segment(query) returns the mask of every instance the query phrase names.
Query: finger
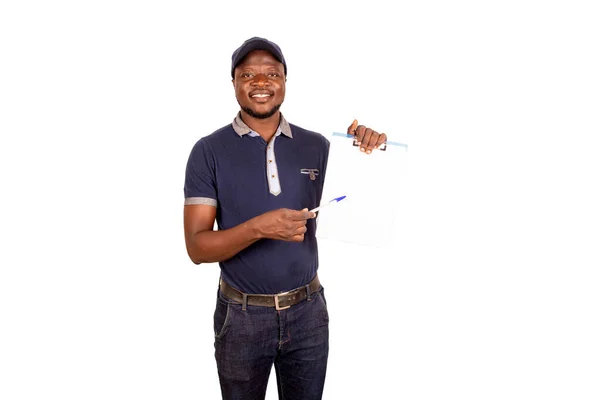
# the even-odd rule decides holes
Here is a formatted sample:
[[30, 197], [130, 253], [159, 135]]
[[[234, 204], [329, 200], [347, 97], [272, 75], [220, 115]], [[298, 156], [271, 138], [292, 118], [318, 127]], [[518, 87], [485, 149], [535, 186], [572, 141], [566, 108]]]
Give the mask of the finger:
[[293, 226], [290, 230], [290, 233], [292, 234], [302, 233], [298, 231], [301, 230], [306, 227], [307, 223], [307, 220], [302, 220], [300, 221], [294, 221], [294, 225]]
[[308, 219], [312, 218], [313, 213], [309, 212], [307, 207], [300, 211], [291, 210], [290, 215], [291, 219], [297, 221], [305, 221]]
[[[366, 150], [366, 153], [369, 154], [375, 149], [379, 139], [380, 135], [380, 134], [374, 131], [373, 131], [371, 136], [368, 142]], [[367, 143], [366, 138], [363, 142]]]
[[358, 145], [361, 145], [364, 135], [365, 135], [366, 127], [362, 125], [359, 125], [356, 129], [356, 140]]
[[[308, 211], [308, 208], [304, 208], [304, 209], [300, 211], [305, 212], [309, 213], [308, 214], [308, 217], [305, 219], [312, 219], [316, 217], [316, 214], [317, 213]], [[306, 223], [306, 221], [303, 222]]]
[[305, 234], [307, 230], [307, 228], [304, 224], [303, 226], [297, 226], [288, 230], [287, 229], [287, 234], [285, 235], [287, 238], [283, 240], [288, 240], [293, 241], [295, 237], [301, 236]]
[[292, 236], [291, 241], [298, 242], [302, 242], [304, 239], [304, 234], [298, 234], [300, 235], [296, 235]]
[[377, 143], [375, 144], [375, 148], [378, 148], [387, 141], [387, 136], [385, 133], [381, 133], [377, 140]]
[[355, 135], [357, 126], [358, 126], [358, 121], [355, 119], [354, 119], [351, 125], [348, 127], [347, 132], [348, 134]]
[[307, 209], [309, 208], [305, 208], [300, 211], [303, 213], [301, 221], [304, 225], [306, 224], [306, 220], [314, 218], [315, 214], [314, 212], [311, 212]]
[[365, 128], [365, 133], [361, 142], [360, 150], [363, 152], [367, 151], [370, 153], [372, 149], [368, 149], [368, 147], [370, 143], [371, 138], [374, 132], [371, 128]]

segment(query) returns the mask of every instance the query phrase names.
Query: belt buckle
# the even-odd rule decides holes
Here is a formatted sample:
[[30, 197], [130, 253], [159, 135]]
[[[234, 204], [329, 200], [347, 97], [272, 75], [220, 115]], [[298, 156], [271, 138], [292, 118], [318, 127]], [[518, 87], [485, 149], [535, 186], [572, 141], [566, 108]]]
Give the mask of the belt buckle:
[[288, 291], [286, 292], [280, 293], [275, 295], [274, 297], [275, 305], [276, 310], [278, 311], [287, 309], [291, 307], [291, 305], [284, 307], [280, 307], [279, 304], [279, 296], [285, 295], [290, 293], [290, 291]]

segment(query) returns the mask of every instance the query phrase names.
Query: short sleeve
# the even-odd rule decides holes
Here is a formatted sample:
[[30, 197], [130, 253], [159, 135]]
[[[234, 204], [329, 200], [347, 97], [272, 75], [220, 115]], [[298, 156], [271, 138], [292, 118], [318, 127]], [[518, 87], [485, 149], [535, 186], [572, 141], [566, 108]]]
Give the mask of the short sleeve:
[[202, 204], [217, 206], [217, 191], [215, 173], [215, 159], [214, 154], [205, 140], [201, 139], [194, 146], [189, 156], [186, 168], [184, 189], [185, 205]]

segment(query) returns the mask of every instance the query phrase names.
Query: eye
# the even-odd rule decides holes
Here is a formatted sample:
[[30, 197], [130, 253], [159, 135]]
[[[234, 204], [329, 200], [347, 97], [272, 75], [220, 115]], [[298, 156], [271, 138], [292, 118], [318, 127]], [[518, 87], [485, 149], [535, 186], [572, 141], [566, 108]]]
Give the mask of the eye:
[[267, 75], [270, 77], [278, 77], [281, 75], [277, 72], [269, 72]]
[[242, 72], [240, 76], [243, 78], [248, 78], [254, 75], [249, 72]]

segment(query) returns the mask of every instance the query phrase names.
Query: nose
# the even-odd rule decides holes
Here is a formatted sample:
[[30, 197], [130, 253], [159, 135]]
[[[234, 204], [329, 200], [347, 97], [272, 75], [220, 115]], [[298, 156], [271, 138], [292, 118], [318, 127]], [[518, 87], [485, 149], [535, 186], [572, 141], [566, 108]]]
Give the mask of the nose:
[[266, 75], [262, 74], [256, 74], [251, 84], [254, 86], [257, 86], [262, 87], [268, 85], [269, 85], [269, 81]]

